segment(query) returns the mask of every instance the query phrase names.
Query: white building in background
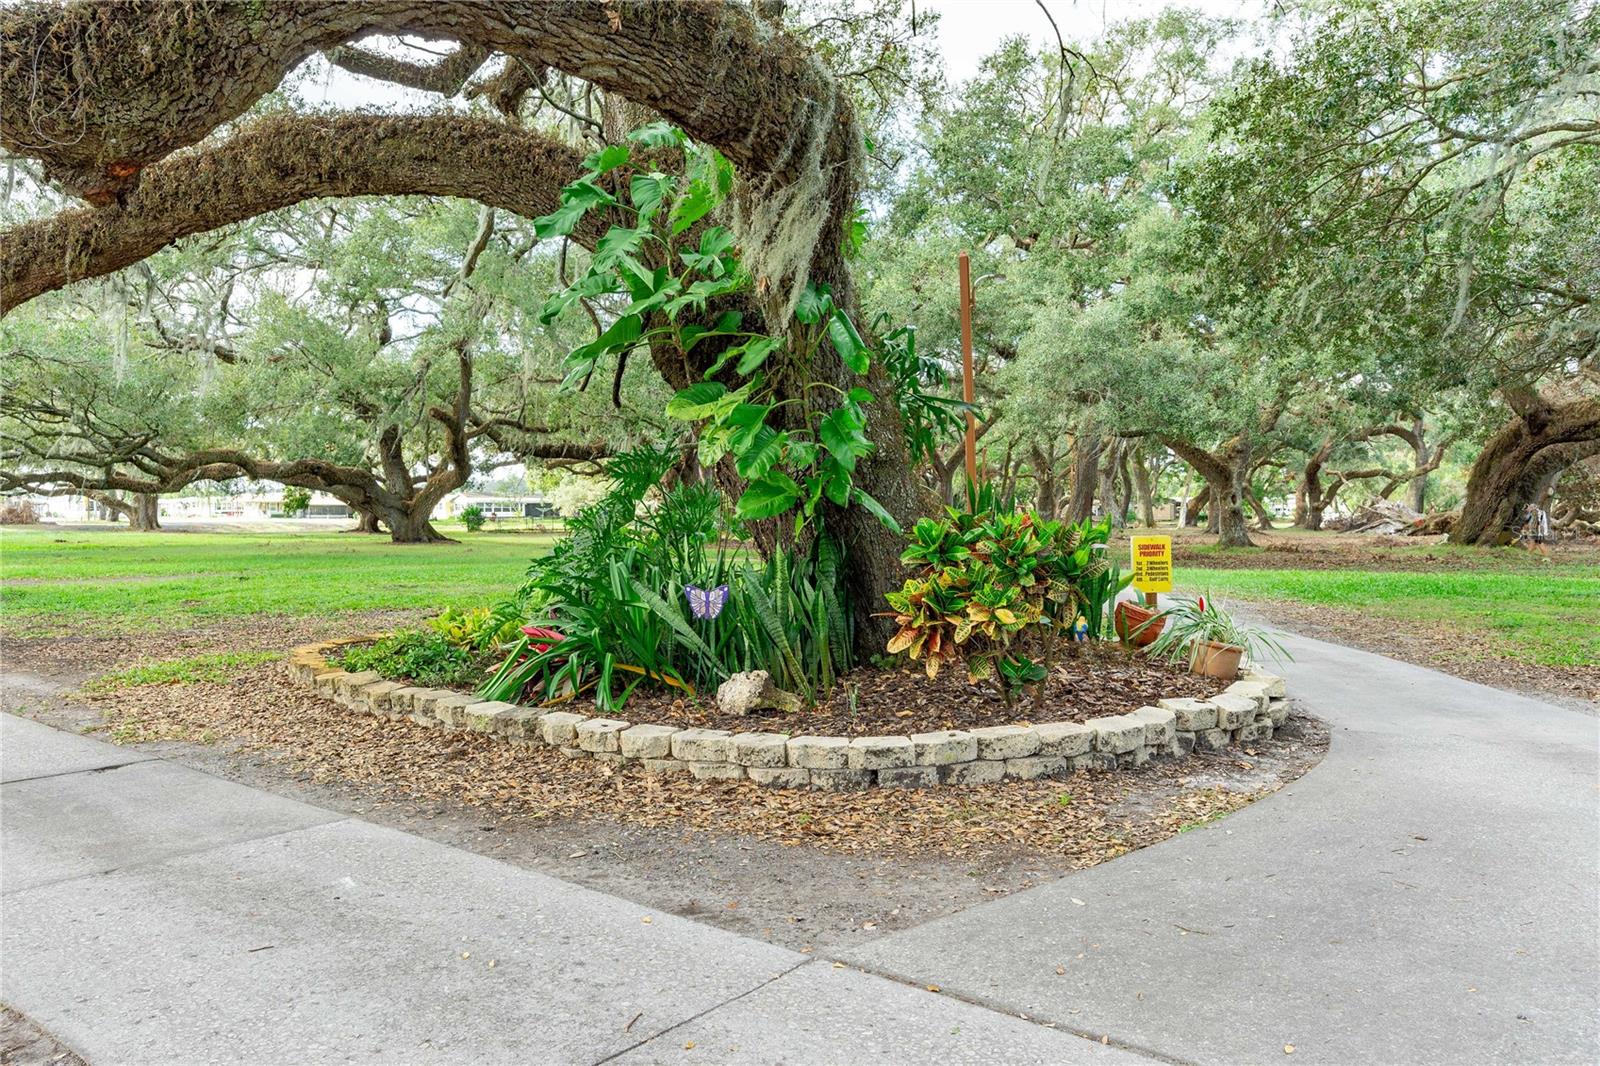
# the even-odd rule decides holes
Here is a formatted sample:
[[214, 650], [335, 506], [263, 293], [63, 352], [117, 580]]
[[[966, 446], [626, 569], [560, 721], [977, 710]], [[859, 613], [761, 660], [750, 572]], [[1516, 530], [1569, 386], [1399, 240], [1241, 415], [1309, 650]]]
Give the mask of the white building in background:
[[529, 519], [553, 517], [557, 513], [554, 507], [542, 493], [517, 495], [493, 494], [465, 491], [448, 494], [434, 511], [434, 518], [457, 518], [467, 507], [477, 505], [490, 521], [504, 521], [510, 519]]

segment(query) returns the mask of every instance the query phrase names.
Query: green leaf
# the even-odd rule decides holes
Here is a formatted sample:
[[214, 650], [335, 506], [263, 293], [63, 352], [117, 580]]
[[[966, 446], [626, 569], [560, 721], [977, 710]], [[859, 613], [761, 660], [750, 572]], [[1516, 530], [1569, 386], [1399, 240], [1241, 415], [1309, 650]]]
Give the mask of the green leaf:
[[736, 368], [738, 374], [749, 375], [762, 366], [771, 353], [780, 346], [780, 341], [773, 337], [758, 337], [741, 346], [744, 351]]
[[631, 257], [649, 234], [649, 226], [643, 226], [631, 228], [612, 225], [597, 243], [591, 261], [591, 269], [598, 270], [608, 269], [626, 256]]
[[788, 439], [786, 433], [775, 432], [769, 426], [759, 425], [754, 434], [755, 442], [740, 452], [736, 464], [739, 475], [747, 480], [762, 477], [781, 459], [784, 446]]
[[568, 235], [573, 231], [588, 209], [589, 204], [575, 201], [569, 203], [565, 203], [554, 212], [534, 219], [533, 223], [537, 237], [544, 239]]
[[588, 364], [592, 366], [601, 354], [626, 348], [638, 340], [642, 330], [642, 319], [636, 315], [627, 315], [618, 319], [594, 341], [573, 350], [567, 358], [568, 365]]
[[875, 447], [863, 432], [864, 422], [856, 408], [845, 406], [830, 412], [820, 423], [818, 437], [821, 443], [845, 470], [853, 471], [858, 458], [869, 455]]
[[865, 508], [876, 517], [885, 526], [896, 534], [901, 534], [901, 528], [899, 524], [875, 498], [858, 488], [854, 488], [851, 495], [854, 501]]
[[874, 394], [869, 390], [860, 386], [856, 386], [851, 389], [847, 395], [848, 400], [852, 403], [859, 405], [873, 402], [875, 398]]
[[606, 173], [628, 162], [631, 154], [630, 149], [624, 145], [610, 145], [587, 157], [582, 164], [596, 176]]
[[675, 236], [688, 229], [706, 215], [715, 207], [718, 200], [711, 187], [703, 182], [692, 182], [684, 193], [675, 201], [670, 215], [671, 233]]
[[709, 228], [702, 233], [698, 251], [703, 256], [719, 256], [731, 250], [734, 245], [734, 237], [726, 227], [714, 226]]
[[618, 291], [618, 283], [615, 276], [609, 272], [599, 272], [591, 271], [572, 286], [553, 296], [543, 305], [539, 318], [540, 324], [549, 324], [574, 303], [584, 297], [592, 297]]
[[800, 488], [785, 472], [773, 469], [752, 483], [736, 504], [736, 516], [743, 521], [774, 517], [789, 510], [800, 496]]
[[835, 310], [830, 320], [828, 328], [829, 339], [841, 359], [849, 369], [858, 374], [865, 374], [870, 364], [869, 350], [847, 315], [841, 310]]
[[686, 143], [687, 137], [683, 132], [665, 121], [658, 121], [639, 128], [628, 134], [628, 139], [648, 147], [669, 147], [680, 146]]
[[642, 219], [647, 219], [654, 216], [667, 196], [671, 193], [676, 179], [659, 172], [653, 172], [649, 174], [637, 174], [632, 177], [630, 184], [630, 198], [634, 206], [639, 212]]
[[679, 342], [685, 353], [689, 352], [698, 341], [708, 336], [723, 335], [737, 331], [742, 322], [742, 313], [735, 311], [727, 311], [722, 314], [714, 326], [708, 327], [697, 324], [686, 325], [679, 331]]
[[667, 403], [665, 412], [669, 417], [691, 421], [706, 417], [714, 413], [727, 393], [726, 387], [719, 382], [701, 381], [680, 391]]
[[833, 307], [827, 286], [819, 286], [809, 281], [796, 306], [795, 316], [802, 324], [815, 325]]

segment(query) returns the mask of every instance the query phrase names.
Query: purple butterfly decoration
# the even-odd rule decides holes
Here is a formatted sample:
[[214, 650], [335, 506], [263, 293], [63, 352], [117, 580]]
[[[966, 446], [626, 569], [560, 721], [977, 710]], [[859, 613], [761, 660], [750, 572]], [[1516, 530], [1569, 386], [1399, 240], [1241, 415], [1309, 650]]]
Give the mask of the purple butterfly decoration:
[[684, 592], [692, 613], [697, 618], [705, 620], [715, 619], [721, 612], [729, 599], [729, 587], [725, 584], [709, 590], [703, 589], [693, 585], [685, 585]]

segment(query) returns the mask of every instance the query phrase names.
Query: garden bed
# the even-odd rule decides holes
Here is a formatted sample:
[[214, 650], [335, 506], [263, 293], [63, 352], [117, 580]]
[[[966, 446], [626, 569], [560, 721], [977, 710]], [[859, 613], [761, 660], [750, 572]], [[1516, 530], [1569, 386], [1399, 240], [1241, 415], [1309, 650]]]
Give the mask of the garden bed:
[[[895, 733], [847, 734], [836, 728], [842, 715], [795, 715], [783, 720], [743, 718], [733, 730], [653, 720], [630, 703], [627, 718], [586, 715], [587, 708], [523, 706], [383, 679], [374, 671], [351, 673], [327, 662], [343, 641], [301, 646], [291, 656], [291, 676], [356, 712], [448, 730], [484, 734], [519, 746], [558, 748], [563, 754], [612, 766], [640, 763], [647, 772], [709, 780], [746, 780], [773, 787], [840, 791], [876, 786], [913, 788], [1063, 777], [1080, 770], [1112, 770], [1270, 738], [1291, 713], [1282, 678], [1254, 669], [1208, 697], [1162, 696], [1127, 713], [1095, 716], [1082, 721], [1031, 720], [1018, 708], [1010, 723], [958, 729], [922, 729], [891, 711], [898, 727]], [[919, 679], [892, 671], [888, 680], [911, 692]], [[1173, 685], [1191, 683], [1186, 675], [1168, 674]]]
[[[1036, 708], [1031, 694], [1025, 693], [1008, 709], [993, 684], [971, 684], [964, 669], [949, 667], [930, 680], [921, 669], [864, 667], [851, 671], [817, 709], [796, 714], [767, 709], [745, 717], [722, 713], [709, 692], [691, 700], [671, 691], [635, 691], [619, 716], [677, 726], [734, 730], [773, 729], [856, 736], [970, 729], [1032, 720], [1082, 723], [1098, 717], [1128, 714], [1164, 698], [1185, 697], [1204, 699], [1222, 691], [1227, 682], [1195, 675], [1162, 662], [1133, 657], [1116, 644], [1103, 643], [1075, 645], [1055, 666], [1042, 708]], [[584, 713], [599, 713], [585, 700]]]

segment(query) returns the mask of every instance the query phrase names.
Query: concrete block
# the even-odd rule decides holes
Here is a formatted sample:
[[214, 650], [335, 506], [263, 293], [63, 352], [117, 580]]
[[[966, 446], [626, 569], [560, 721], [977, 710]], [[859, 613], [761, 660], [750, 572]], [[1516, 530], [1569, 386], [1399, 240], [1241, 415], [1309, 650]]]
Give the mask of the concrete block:
[[731, 732], [724, 730], [696, 729], [679, 730], [671, 739], [672, 757], [689, 762], [730, 762], [732, 753]]
[[1031, 756], [1005, 760], [1005, 779], [1025, 781], [1068, 776], [1073, 771], [1068, 758], [1056, 756]]
[[790, 767], [772, 767], [752, 766], [747, 769], [750, 779], [756, 783], [767, 787], [782, 788], [807, 788], [810, 783], [810, 771], [802, 768]]
[[1047, 723], [1033, 726], [1033, 730], [1041, 740], [1040, 755], [1069, 758], [1087, 753], [1092, 747], [1094, 732], [1090, 726], [1082, 723]]
[[[544, 712], [538, 709], [519, 706], [515, 706], [514, 710], [500, 723], [503, 735], [511, 740], [520, 742], [537, 741], [542, 739], [540, 725]], [[435, 704], [435, 713], [437, 717], [438, 704]]]
[[335, 695], [346, 699], [351, 697], [359, 687], [384, 680], [376, 671], [367, 670], [353, 673], [347, 672], [334, 677], [333, 682]]
[[745, 767], [779, 768], [787, 766], [787, 749], [788, 735], [780, 733], [739, 733], [734, 735], [732, 743], [733, 761]]
[[850, 741], [848, 753], [848, 764], [851, 769], [872, 770], [890, 768], [908, 767], [915, 764], [915, 748], [909, 737], [901, 736], [858, 737]]
[[380, 715], [386, 712], [388, 708], [388, 702], [393, 693], [407, 687], [395, 681], [380, 681], [364, 687], [362, 694], [369, 712]]
[[1257, 708], [1256, 701], [1252, 698], [1224, 693], [1210, 698], [1208, 702], [1218, 710], [1217, 729], [1233, 730], [1241, 727], [1252, 719]]
[[1146, 726], [1144, 722], [1123, 715], [1092, 718], [1088, 724], [1095, 732], [1095, 750], [1117, 754], [1144, 747]]
[[511, 714], [519, 710], [515, 705], [500, 701], [485, 701], [470, 705], [465, 711], [466, 727], [469, 731], [490, 734], [500, 734], [504, 732], [504, 724]]
[[933, 765], [913, 765], [915, 766], [884, 768], [877, 771], [877, 782], [880, 787], [911, 788], [935, 787], [940, 781], [940, 767]]
[[715, 761], [692, 761], [685, 761], [690, 773], [698, 780], [736, 780], [745, 778], [747, 774], [746, 768], [735, 763]]
[[1268, 704], [1267, 715], [1274, 727], [1279, 727], [1283, 725], [1289, 716], [1291, 708], [1290, 702], [1286, 699], [1271, 699]]
[[1253, 722], [1242, 727], [1234, 734], [1234, 739], [1241, 743], [1248, 743], [1269, 740], [1273, 734], [1273, 728], [1270, 721], [1265, 722]]
[[453, 694], [447, 698], [439, 698], [433, 702], [433, 717], [443, 727], [454, 730], [466, 729], [466, 709], [478, 702], [475, 697], [462, 694]]
[[659, 776], [673, 776], [685, 774], [689, 772], [688, 764], [672, 758], [645, 758], [643, 762], [643, 769], [647, 774]]
[[1259, 682], [1266, 686], [1266, 694], [1269, 699], [1277, 699], [1286, 697], [1286, 684], [1284, 678], [1265, 670], [1253, 663], [1244, 667], [1242, 674], [1243, 679]]
[[620, 733], [620, 751], [625, 757], [645, 759], [670, 759], [671, 747], [671, 737], [679, 730], [675, 727], [653, 724], [636, 724]]
[[977, 759], [977, 739], [965, 731], [944, 730], [911, 735], [910, 739], [915, 751], [915, 764], [926, 766], [936, 766], [969, 761]]
[[1203, 751], [1218, 751], [1226, 748], [1231, 738], [1231, 732], [1222, 729], [1196, 731], [1196, 748]]
[[1191, 754], [1196, 745], [1196, 733], [1187, 731], [1178, 731], [1175, 735], [1173, 742], [1172, 753], [1175, 757], [1183, 757]]
[[848, 764], [849, 741], [842, 737], [820, 736], [794, 736], [787, 742], [788, 758], [790, 766], [819, 770], [831, 770], [844, 769]]
[[576, 725], [576, 734], [578, 746], [589, 752], [620, 752], [620, 733], [630, 727], [631, 723], [624, 720], [601, 718], [590, 718]]
[[1240, 696], [1254, 701], [1256, 710], [1263, 710], [1267, 707], [1269, 685], [1261, 681], [1247, 679], [1233, 682], [1222, 691], [1224, 695]]
[[1115, 769], [1117, 765], [1117, 754], [1109, 752], [1095, 751], [1079, 756], [1073, 757], [1070, 761], [1074, 771], [1105, 771]]
[[540, 733], [546, 744], [563, 747], [576, 745], [576, 730], [577, 724], [585, 720], [587, 716], [573, 712], [556, 711], [545, 713], [540, 724]]
[[975, 760], [962, 763], [951, 764], [939, 767], [940, 777], [943, 783], [950, 785], [976, 785], [998, 783], [1004, 778], [1006, 763], [1002, 760]]
[[416, 698], [426, 694], [429, 690], [416, 686], [405, 686], [391, 693], [388, 698], [386, 710], [390, 717], [399, 718], [407, 716], [416, 709], [415, 702]]
[[1146, 765], [1150, 759], [1150, 750], [1146, 747], [1140, 747], [1133, 750], [1116, 754], [1118, 769], [1132, 768]]
[[999, 760], [1031, 756], [1039, 752], [1041, 745], [1041, 737], [1030, 728], [1016, 725], [977, 728], [970, 731], [977, 741], [979, 758], [986, 760]]
[[873, 772], [867, 769], [813, 769], [809, 772], [812, 787], [825, 791], [850, 791], [868, 788], [873, 782]]
[[1171, 698], [1158, 700], [1156, 706], [1174, 712], [1176, 730], [1193, 732], [1199, 730], [1216, 728], [1217, 708], [1207, 701], [1188, 698]]
[[1175, 724], [1176, 716], [1174, 711], [1146, 705], [1130, 713], [1126, 717], [1143, 722], [1145, 726], [1145, 746], [1161, 746], [1169, 743], [1176, 731]]
[[319, 694], [331, 698], [335, 696], [337, 683], [346, 673], [342, 669], [330, 667], [316, 672], [313, 678], [313, 688]]

